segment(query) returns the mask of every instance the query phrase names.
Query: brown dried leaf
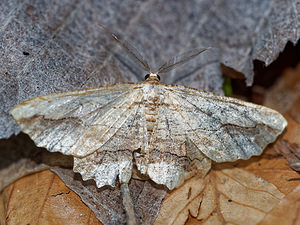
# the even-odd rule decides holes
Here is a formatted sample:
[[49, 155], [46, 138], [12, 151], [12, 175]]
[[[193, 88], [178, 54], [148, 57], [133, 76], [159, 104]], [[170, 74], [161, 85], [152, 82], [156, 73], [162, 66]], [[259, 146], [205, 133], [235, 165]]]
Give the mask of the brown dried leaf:
[[1, 224], [11, 225], [26, 224], [34, 225], [45, 224], [62, 224], [66, 225], [71, 224], [86, 224], [90, 225], [95, 224], [101, 224], [87, 206], [83, 204], [79, 196], [66, 187], [64, 183], [54, 174], [47, 170], [27, 176], [19, 180], [5, 188], [0, 197], [2, 206], [0, 208], [4, 215], [0, 218]]
[[6, 0], [0, 3], [1, 10], [0, 15], [1, 32], [0, 39], [1, 56], [0, 61], [0, 137], [8, 137], [13, 133], [17, 134], [20, 130], [9, 115], [10, 109], [18, 103], [26, 99], [46, 94], [85, 87], [115, 83], [122, 81], [135, 81], [143, 79], [144, 74], [136, 69], [136, 64], [130, 63], [125, 55], [121, 53], [115, 43], [96, 25], [100, 22], [115, 31], [142, 51], [151, 64], [159, 64], [170, 57], [194, 48], [205, 47], [217, 44], [223, 47], [206, 53], [170, 74], [162, 78], [169, 83], [176, 83], [221, 93], [222, 89], [222, 80], [220, 74], [219, 62], [246, 75], [248, 84], [252, 83], [252, 59], [258, 59], [264, 61], [268, 64], [274, 60], [289, 40], [295, 43], [299, 37], [299, 5], [296, 0], [282, 1], [271, 0], [265, 1], [228, 1], [216, 0], [192, 1], [188, 4], [183, 1], [165, 1], [159, 2], [126, 0], [121, 3], [116, 0], [107, 2], [103, 1], [83, 1], [57, 0], [49, 2], [38, 0], [31, 4], [25, 1], [18, 2]]
[[[80, 196], [82, 200], [95, 214], [98, 219], [104, 224], [121, 224], [125, 223], [126, 219], [124, 208], [122, 204], [122, 198], [119, 185], [115, 188], [104, 187], [100, 189], [97, 188], [93, 180], [83, 181], [80, 175], [75, 173], [70, 169], [60, 169], [53, 169], [53, 171], [65, 182], [68, 187]], [[137, 221], [141, 224], [153, 224], [153, 222], [157, 216], [160, 208], [161, 202], [165, 196], [166, 192], [166, 188], [152, 184], [146, 181], [142, 181], [131, 179], [129, 186], [130, 192], [133, 202]]]
[[[100, 224], [98, 220], [105, 224], [125, 224], [126, 220], [126, 216], [123, 207], [120, 189], [104, 188], [98, 189], [93, 181], [83, 182], [79, 174], [74, 174], [72, 170], [62, 169], [55, 169], [56, 173], [60, 174], [65, 183], [72, 188], [73, 191], [67, 188], [63, 182], [55, 175], [48, 171], [41, 172], [22, 178], [4, 189], [0, 196], [0, 224], [30, 224], [90, 224]], [[134, 203], [137, 221], [141, 224], [152, 224], [157, 215], [161, 201], [165, 197], [166, 190], [152, 187], [150, 183], [141, 181], [132, 180], [129, 187]], [[22, 205], [26, 207], [18, 207]]]
[[287, 194], [289, 193], [299, 185], [300, 174], [291, 169], [287, 164], [285, 159], [274, 150], [274, 148], [268, 147], [264, 153], [261, 157], [254, 157], [247, 161], [238, 161], [235, 165], [248, 171], [262, 178], [275, 185], [282, 193]]
[[6, 186], [18, 179], [26, 175], [50, 168], [55, 166], [72, 167], [73, 163], [73, 157], [67, 156], [57, 153], [52, 154], [45, 149], [36, 147], [32, 140], [26, 135], [22, 133], [18, 135], [12, 137], [6, 140], [0, 140], [0, 191]]
[[[204, 181], [198, 178], [193, 178], [176, 190], [170, 193], [166, 197], [162, 203], [161, 210], [155, 224], [224, 224], [227, 222], [235, 224], [256, 224], [266, 216], [280, 201], [287, 194], [293, 191], [300, 183], [300, 174], [289, 168], [286, 164], [286, 160], [280, 155], [276, 153], [271, 145], [266, 150], [262, 156], [254, 157], [246, 161], [240, 160], [236, 162], [216, 165]], [[167, 221], [169, 217], [172, 221]]]
[[281, 140], [277, 141], [274, 147], [276, 151], [284, 156], [288, 161], [290, 167], [297, 171], [300, 171], [300, 106], [300, 64], [295, 68], [286, 70], [277, 82], [267, 94], [265, 101], [265, 105], [276, 109], [282, 113], [285, 113], [285, 118], [287, 119], [288, 123], [287, 131], [283, 134]]
[[290, 167], [299, 172], [300, 172], [300, 123], [297, 122], [287, 115], [286, 118], [289, 124], [287, 130], [282, 137], [276, 144], [274, 147], [276, 151], [284, 156], [287, 160]]
[[154, 224], [184, 224], [190, 216], [197, 220], [200, 224], [223, 224], [227, 223], [238, 224], [256, 224], [285, 196], [274, 185], [244, 170], [236, 168], [221, 168], [212, 172], [204, 179], [193, 178], [187, 182], [180, 188], [164, 199], [159, 216]]
[[298, 118], [300, 113], [300, 104], [298, 103], [300, 100], [300, 64], [295, 68], [291, 68], [287, 69], [272, 87], [266, 94], [264, 102], [265, 106], [272, 108], [282, 113], [282, 114], [286, 113], [290, 111], [296, 111], [299, 113], [294, 113], [295, 117], [293, 118], [300, 124], [300, 119]]
[[[300, 96], [299, 96], [294, 103], [294, 104], [290, 111], [289, 110], [289, 114], [296, 122], [297, 120], [298, 125], [300, 122]], [[300, 85], [300, 81], [298, 84]]]
[[278, 205], [271, 210], [268, 214], [258, 225], [271, 225], [275, 224], [286, 225], [299, 225], [300, 223], [300, 185], [290, 193], [283, 199], [280, 201]]

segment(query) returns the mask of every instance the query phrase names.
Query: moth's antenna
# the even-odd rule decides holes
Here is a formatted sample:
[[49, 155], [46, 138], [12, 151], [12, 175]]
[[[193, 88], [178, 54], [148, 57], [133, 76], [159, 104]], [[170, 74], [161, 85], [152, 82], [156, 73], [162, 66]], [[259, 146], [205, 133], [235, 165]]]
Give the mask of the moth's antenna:
[[197, 56], [205, 51], [206, 51], [217, 46], [213, 46], [211, 47], [210, 47], [202, 49], [196, 49], [189, 51], [186, 52], [180, 55], [173, 57], [161, 66], [155, 74], [167, 72], [174, 69], [179, 65], [184, 63]]
[[144, 61], [141, 59], [143, 58], [134, 47], [129, 44], [129, 43], [122, 40], [114, 34], [101, 24], [97, 24], [101, 27], [109, 34], [125, 49], [139, 62], [144, 66], [149, 73], [152, 73], [148, 64]]

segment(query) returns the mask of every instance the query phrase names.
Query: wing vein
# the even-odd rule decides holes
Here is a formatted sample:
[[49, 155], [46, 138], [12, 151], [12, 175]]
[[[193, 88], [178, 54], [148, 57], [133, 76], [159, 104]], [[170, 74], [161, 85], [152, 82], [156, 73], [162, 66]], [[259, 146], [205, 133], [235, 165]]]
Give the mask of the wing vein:
[[[190, 131], [192, 131], [196, 137], [199, 137], [197, 138], [201, 139], [200, 137], [194, 129], [192, 129], [192, 127], [188, 121], [186, 121], [185, 117], [182, 115], [181, 111], [176, 108], [175, 108], [176, 110], [180, 115], [185, 123], [190, 127]], [[169, 94], [170, 99], [169, 97], [169, 99], [173, 102], [174, 102], [173, 99], [174, 101], [174, 97], [173, 97]], [[196, 144], [195, 146], [202, 152]], [[224, 148], [226, 147], [221, 143], [220, 143], [223, 147]]]
[[[175, 95], [178, 97], [179, 97], [183, 100], [187, 102], [196, 108], [201, 112], [204, 114], [205, 114], [219, 122], [221, 124], [220, 129], [221, 129], [225, 130], [228, 135], [230, 136], [231, 140], [233, 140], [237, 147], [242, 151], [245, 156], [247, 156], [246, 152], [245, 151], [242, 147], [232, 135], [228, 130], [227, 126], [230, 125], [237, 126], [229, 123], [230, 124], [224, 124], [218, 119], [214, 117], [213, 116], [206, 113], [197, 106], [189, 101], [189, 100], [183, 98], [179, 95]], [[226, 147], [222, 144], [222, 145], [224, 148]], [[250, 140], [247, 138], [246, 136], [247, 140]], [[218, 130], [217, 128], [216, 132]], [[242, 136], [245, 137], [245, 135]], [[211, 131], [213, 130], [208, 130]], [[198, 134], [197, 136], [199, 137]], [[239, 125], [238, 127], [240, 127]], [[201, 130], [203, 130], [202, 128]], [[217, 136], [219, 136], [218, 134]]]
[[[128, 109], [130, 109], [131, 108], [134, 103], [135, 105], [135, 101], [133, 101], [127, 108], [127, 110], [125, 110], [120, 114], [118, 115], [120, 115], [109, 128], [110, 129], [106, 129], [108, 130], [103, 134], [101, 139], [103, 139], [105, 136], [114, 125], [124, 117], [122, 116], [126, 113], [128, 113]], [[102, 144], [98, 149], [99, 150], [109, 141], [113, 138], [120, 129], [122, 126], [127, 120], [131, 114], [131, 112], [118, 127], [116, 131], [103, 143]], [[91, 153], [89, 154], [91, 154], [97, 150], [97, 149], [95, 150]], [[122, 103], [125, 104], [125, 103], [126, 102]]]

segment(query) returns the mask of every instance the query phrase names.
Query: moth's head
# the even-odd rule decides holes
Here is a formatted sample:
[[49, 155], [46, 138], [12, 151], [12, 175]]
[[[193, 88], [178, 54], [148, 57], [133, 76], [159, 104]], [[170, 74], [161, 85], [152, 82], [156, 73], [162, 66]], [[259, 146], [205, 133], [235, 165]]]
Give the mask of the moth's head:
[[152, 73], [145, 75], [145, 81], [154, 81], [159, 82], [160, 80], [160, 76], [156, 73]]

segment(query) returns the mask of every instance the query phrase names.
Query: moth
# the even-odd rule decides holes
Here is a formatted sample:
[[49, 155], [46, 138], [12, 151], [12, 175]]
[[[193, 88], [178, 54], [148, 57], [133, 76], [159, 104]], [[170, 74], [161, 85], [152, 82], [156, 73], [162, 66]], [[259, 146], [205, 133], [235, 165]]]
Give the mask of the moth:
[[116, 40], [150, 73], [145, 76], [145, 81], [140, 83], [122, 83], [100, 87], [77, 90], [37, 97], [21, 103], [12, 109], [11, 113], [16, 122], [20, 125], [22, 131], [28, 134], [38, 147], [44, 147], [51, 152], [60, 152], [66, 155], [74, 156], [74, 171], [81, 173], [83, 180], [94, 179], [99, 188], [106, 185], [114, 186], [117, 178], [122, 183], [128, 183], [131, 179], [133, 167], [136, 167], [140, 174], [146, 175], [156, 183], [165, 185], [170, 189], [177, 187], [187, 179], [197, 174], [203, 176], [211, 169], [211, 161], [218, 162], [229, 162], [241, 159], [248, 160], [251, 156], [261, 154], [264, 148], [281, 134], [288, 124], [281, 114], [269, 108], [235, 99], [200, 90], [178, 85], [166, 85], [160, 82], [159, 74], [170, 70], [205, 51], [203, 50], [189, 52], [166, 62], [154, 73], [130, 45], [123, 42], [115, 35], [103, 27]]

